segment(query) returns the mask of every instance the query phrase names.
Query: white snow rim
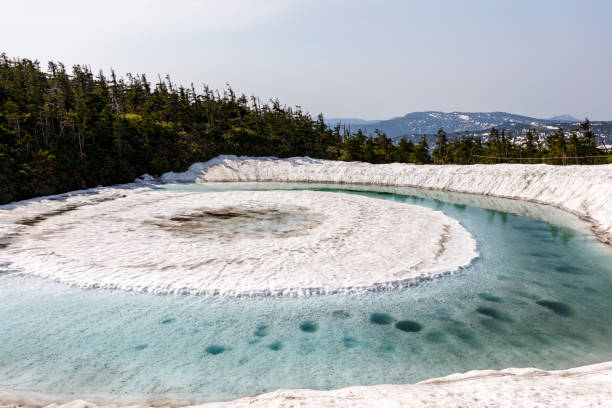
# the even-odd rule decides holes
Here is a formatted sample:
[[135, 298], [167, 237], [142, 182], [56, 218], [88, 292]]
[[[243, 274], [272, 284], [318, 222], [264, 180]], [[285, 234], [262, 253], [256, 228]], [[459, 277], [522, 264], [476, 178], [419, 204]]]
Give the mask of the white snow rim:
[[160, 293], [243, 296], [276, 295], [306, 295], [371, 291], [410, 286], [452, 273], [470, 264], [477, 255], [475, 239], [457, 221], [440, 212], [421, 207], [351, 194], [309, 191], [170, 192], [144, 188], [120, 190], [109, 188], [99, 194], [74, 196], [67, 202], [43, 201], [16, 208], [1, 215], [21, 218], [6, 228], [12, 229], [16, 238], [2, 254], [3, 261], [18, 271], [83, 288], [101, 288]]

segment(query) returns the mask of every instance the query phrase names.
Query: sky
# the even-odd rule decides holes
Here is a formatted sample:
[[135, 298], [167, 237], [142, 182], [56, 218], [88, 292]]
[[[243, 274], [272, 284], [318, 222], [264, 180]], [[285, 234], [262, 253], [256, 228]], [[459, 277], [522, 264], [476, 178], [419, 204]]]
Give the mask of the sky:
[[150, 80], [169, 74], [173, 82], [202, 89], [203, 83], [220, 90], [230, 83], [235, 92], [258, 96], [262, 101], [277, 97], [285, 105], [298, 106], [314, 115], [322, 112], [327, 117], [385, 119], [416, 111], [504, 111], [542, 118], [563, 114], [595, 120], [612, 120], [612, 1], [602, 0], [567, 1], [563, 0], [496, 1], [448, 0], [324, 0], [105, 0], [20, 0], [1, 3], [0, 50], [9, 56], [39, 60], [43, 68], [50, 59], [67, 65], [88, 64], [93, 71], [114, 69], [118, 74], [145, 73]]

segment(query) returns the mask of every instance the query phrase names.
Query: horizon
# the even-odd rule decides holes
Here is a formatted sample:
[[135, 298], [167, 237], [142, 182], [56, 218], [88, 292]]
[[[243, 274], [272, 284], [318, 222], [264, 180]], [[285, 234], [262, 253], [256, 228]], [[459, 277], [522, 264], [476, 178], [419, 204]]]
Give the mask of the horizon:
[[144, 73], [151, 79], [169, 74], [174, 83], [201, 89], [203, 84], [222, 90], [228, 82], [239, 94], [256, 95], [263, 101], [277, 98], [286, 106], [299, 106], [314, 116], [322, 112], [326, 117], [383, 120], [419, 111], [464, 112], [508, 112], [540, 119], [564, 114], [596, 121], [611, 119], [612, 67], [612, 30], [606, 20], [612, 12], [612, 2], [593, 0], [576, 4], [570, 1], [518, 1], [511, 4], [494, 4], [479, 0], [457, 3], [441, 0], [426, 3], [391, 1], [270, 1], [260, 5], [243, 0], [230, 0], [225, 2], [182, 0], [169, 8], [160, 0], [140, 0], [127, 3], [111, 0], [102, 7], [85, 5], [75, 0], [61, 0], [52, 4], [41, 1], [3, 5], [8, 19], [0, 28], [4, 41], [2, 50], [10, 57], [40, 60], [42, 68], [47, 61], [61, 61], [68, 67], [78, 64], [90, 66], [93, 72], [114, 68], [119, 76]]
[[607, 120], [592, 119], [587, 117], [582, 119], [574, 115], [563, 112], [546, 118], [525, 114], [521, 114], [513, 112], [501, 111], [462, 111], [458, 110], [450, 111], [444, 111], [432, 109], [427, 110], [423, 110], [408, 112], [404, 114], [386, 118], [375, 118], [373, 119], [357, 117], [329, 117], [325, 116], [325, 120], [363, 120], [369, 122], [376, 122], [392, 120], [403, 117], [409, 114], [418, 113], [439, 113], [450, 114], [454, 113], [465, 114], [488, 113], [507, 113], [542, 120], [557, 120], [553, 117], [570, 116], [577, 121], [583, 121], [588, 118], [591, 122], [609, 121]]

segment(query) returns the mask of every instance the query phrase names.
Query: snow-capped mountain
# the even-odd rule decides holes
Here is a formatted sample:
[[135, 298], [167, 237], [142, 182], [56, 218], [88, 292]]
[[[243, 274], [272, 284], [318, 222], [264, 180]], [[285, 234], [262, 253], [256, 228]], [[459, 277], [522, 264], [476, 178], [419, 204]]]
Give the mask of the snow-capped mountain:
[[[428, 111], [410, 113], [401, 117], [377, 121], [369, 121], [358, 119], [338, 118], [326, 119], [327, 124], [332, 127], [340, 124], [353, 132], [359, 129], [364, 130], [366, 134], [373, 135], [376, 129], [383, 131], [390, 138], [396, 140], [406, 137], [416, 143], [425, 135], [430, 146], [435, 143], [437, 131], [442, 127], [450, 139], [467, 133], [473, 136], [479, 135], [485, 137], [493, 126], [508, 133], [514, 137], [519, 137], [523, 135], [529, 130], [534, 130], [540, 138], [557, 131], [561, 128], [566, 132], [578, 129], [581, 121], [568, 115], [562, 115], [547, 119], [542, 119], [502, 112], [450, 112]], [[593, 131], [606, 143], [612, 143], [612, 121], [591, 121]]]
[[450, 133], [488, 129], [495, 127], [508, 129], [526, 126], [541, 126], [558, 123], [565, 120], [558, 120], [540, 119], [503, 112], [452, 112], [448, 113], [435, 111], [409, 113], [401, 117], [369, 123], [359, 123], [347, 121], [343, 123], [350, 124], [352, 129], [360, 128], [372, 134], [376, 128], [383, 131], [390, 137], [394, 137], [413, 134], [418, 135], [435, 133], [441, 128]]

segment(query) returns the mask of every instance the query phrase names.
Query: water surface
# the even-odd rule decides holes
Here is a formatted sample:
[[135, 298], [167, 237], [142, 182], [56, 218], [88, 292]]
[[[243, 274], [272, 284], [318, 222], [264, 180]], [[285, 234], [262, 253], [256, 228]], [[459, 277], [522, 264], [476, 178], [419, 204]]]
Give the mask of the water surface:
[[[224, 298], [197, 296], [168, 296], [105, 290], [83, 290], [40, 279], [0, 269], [0, 389], [80, 396], [100, 395], [112, 398], [171, 398], [178, 401], [197, 402], [231, 399], [279, 388], [332, 389], [346, 386], [413, 382], [467, 370], [534, 366], [545, 369], [561, 369], [612, 359], [612, 251], [590, 235], [586, 226], [574, 217], [551, 208], [505, 200], [403, 188], [287, 184], [217, 183], [209, 185], [163, 185], [168, 194], [183, 190], [200, 190], [301, 188], [347, 192], [437, 209], [460, 221], [477, 239], [480, 258], [458, 274], [411, 287], [349, 295], [325, 295], [299, 298], [289, 297]], [[210, 223], [219, 215], [209, 215], [185, 222]], [[514, 214], [537, 216], [547, 221]]]

